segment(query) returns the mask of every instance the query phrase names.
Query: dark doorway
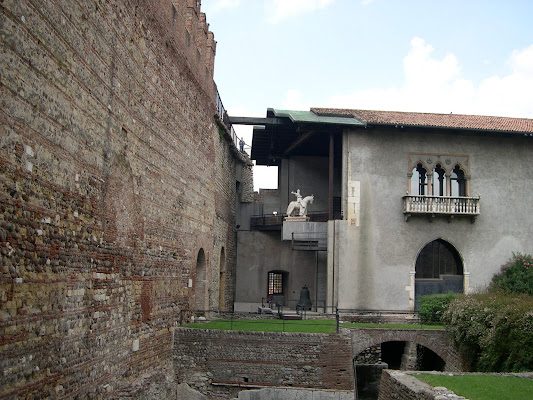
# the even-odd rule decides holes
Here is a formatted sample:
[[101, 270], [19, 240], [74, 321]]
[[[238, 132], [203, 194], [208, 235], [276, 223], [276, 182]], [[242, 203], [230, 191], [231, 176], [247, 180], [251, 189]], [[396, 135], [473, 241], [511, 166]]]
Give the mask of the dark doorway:
[[429, 243], [421, 250], [416, 261], [415, 269], [416, 273], [415, 278], [415, 310], [419, 310], [419, 304], [420, 296], [432, 294], [439, 294], [451, 292], [456, 293], [463, 293], [463, 266], [461, 258], [457, 250], [449, 243], [441, 239], [437, 239]]

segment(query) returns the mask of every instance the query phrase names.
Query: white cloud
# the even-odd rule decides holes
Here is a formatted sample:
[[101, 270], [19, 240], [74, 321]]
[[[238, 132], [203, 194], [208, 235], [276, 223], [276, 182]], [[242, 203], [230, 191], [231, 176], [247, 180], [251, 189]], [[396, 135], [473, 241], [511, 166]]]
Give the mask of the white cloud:
[[448, 113], [477, 114], [522, 117], [533, 117], [533, 45], [523, 49], [514, 51], [507, 62], [513, 72], [503, 77], [495, 76], [486, 78], [476, 87], [473, 82], [462, 77], [460, 63], [453, 54], [446, 54], [441, 60], [433, 57], [433, 48], [422, 39], [414, 38], [411, 42], [411, 49], [403, 60], [404, 80], [400, 87], [370, 89], [346, 95], [334, 96], [323, 105], [331, 107]]
[[307, 110], [312, 106], [302, 101], [302, 95], [300, 91], [296, 89], [292, 89], [285, 92], [284, 99], [282, 103], [284, 109], [293, 110]]
[[265, 0], [264, 3], [265, 13], [267, 17], [267, 21], [271, 23], [276, 23], [284, 19], [297, 16], [309, 12], [324, 8], [331, 4], [335, 0]]
[[366, 6], [374, 2], [376, 0], [361, 0], [361, 5]]

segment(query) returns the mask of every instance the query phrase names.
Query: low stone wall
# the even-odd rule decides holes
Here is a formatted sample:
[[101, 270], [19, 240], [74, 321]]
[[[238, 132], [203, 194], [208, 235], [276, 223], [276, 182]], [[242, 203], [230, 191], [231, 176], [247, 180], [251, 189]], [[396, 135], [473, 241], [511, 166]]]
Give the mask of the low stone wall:
[[353, 391], [331, 391], [311, 389], [281, 388], [265, 388], [265, 389], [242, 391], [239, 394], [238, 398], [233, 400], [303, 400], [353, 400], [354, 396]]
[[402, 371], [392, 370], [383, 370], [381, 378], [380, 390], [378, 400], [435, 400], [436, 393], [432, 387], [409, 374]]
[[208, 330], [180, 328], [175, 330], [173, 354], [174, 365], [178, 382], [184, 382], [205, 394], [225, 392], [234, 394], [243, 389], [255, 389], [265, 387], [301, 387], [313, 389], [326, 389], [344, 391], [353, 391], [354, 383], [350, 337], [332, 334], [274, 333]]

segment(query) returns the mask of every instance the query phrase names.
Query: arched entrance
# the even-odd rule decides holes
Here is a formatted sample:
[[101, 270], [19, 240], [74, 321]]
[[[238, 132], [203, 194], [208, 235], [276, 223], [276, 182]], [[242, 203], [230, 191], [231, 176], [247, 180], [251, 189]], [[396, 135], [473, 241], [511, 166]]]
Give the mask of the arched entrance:
[[195, 277], [194, 286], [194, 310], [203, 310], [207, 309], [206, 304], [206, 259], [204, 250], [201, 248], [198, 253], [197, 257]]
[[224, 312], [225, 308], [225, 295], [226, 267], [225, 250], [223, 246], [220, 253], [219, 268], [220, 273], [219, 278], [219, 310]]
[[419, 301], [421, 296], [432, 294], [439, 294], [451, 292], [456, 293], [463, 293], [464, 289], [463, 278], [463, 264], [460, 255], [453, 245], [446, 241], [441, 239], [437, 239], [425, 245], [418, 255], [415, 266], [415, 310], [419, 310]]

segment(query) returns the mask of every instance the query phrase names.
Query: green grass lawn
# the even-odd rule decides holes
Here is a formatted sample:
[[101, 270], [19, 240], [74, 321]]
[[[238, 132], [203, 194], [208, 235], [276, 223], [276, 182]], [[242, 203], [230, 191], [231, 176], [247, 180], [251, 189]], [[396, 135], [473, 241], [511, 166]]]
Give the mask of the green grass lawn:
[[443, 386], [453, 391], [458, 395], [463, 396], [471, 400], [529, 400], [533, 399], [533, 380], [525, 378], [484, 375], [464, 375], [460, 376], [432, 375], [417, 374], [416, 377], [427, 382], [434, 387], [439, 386]]
[[[336, 321], [323, 319], [315, 320], [290, 320], [268, 319], [246, 320], [226, 320], [222, 319], [213, 321], [193, 323], [185, 325], [185, 327], [207, 329], [232, 330], [275, 332], [293, 332], [316, 333], [334, 333], [336, 330]], [[377, 328], [402, 329], [442, 329], [441, 326], [410, 324], [377, 324], [355, 323], [341, 323], [342, 328], [358, 327]]]
[[279, 332], [296, 332], [319, 333], [333, 333], [336, 329], [335, 320], [291, 320], [269, 319], [258, 319], [256, 320], [225, 320], [218, 320], [200, 323], [193, 323], [185, 325], [185, 327], [207, 329], [233, 330], [250, 331]]

